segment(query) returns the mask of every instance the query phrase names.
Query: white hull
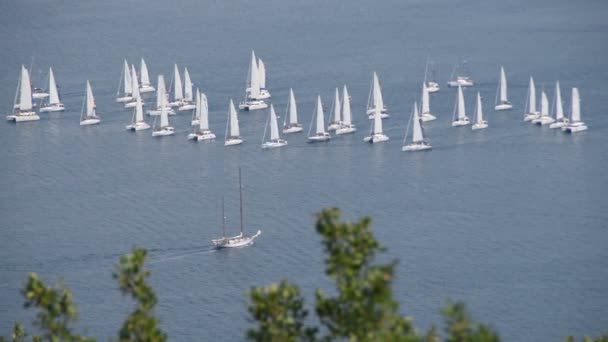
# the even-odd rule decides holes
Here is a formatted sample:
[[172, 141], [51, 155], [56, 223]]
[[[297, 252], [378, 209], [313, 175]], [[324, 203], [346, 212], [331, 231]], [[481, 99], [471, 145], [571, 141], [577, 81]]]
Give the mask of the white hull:
[[567, 121], [558, 121], [553, 123], [549, 126], [551, 129], [560, 128], [567, 126], [570, 123]]
[[[124, 108], [132, 108], [136, 107], [137, 103], [136, 101], [132, 101], [134, 102], [129, 102], [124, 105]], [[143, 101], [141, 102], [142, 106], [145, 106], [145, 104]]]
[[458, 120], [452, 122], [452, 127], [463, 126], [468, 125], [470, 124], [470, 120], [466, 117], [465, 118]]
[[239, 109], [244, 110], [248, 110], [250, 111], [255, 110], [268, 108], [268, 104], [267, 104], [263, 101], [246, 101], [248, 102], [243, 102], [239, 104]]
[[262, 89], [261, 88], [260, 93], [257, 97], [253, 98], [255, 97], [247, 97], [252, 100], [260, 100], [267, 99], [271, 97], [271, 95], [268, 90], [264, 89]]
[[141, 87], [139, 89], [140, 93], [154, 92], [157, 89], [151, 85], [141, 85]]
[[[390, 114], [386, 113], [381, 113], [380, 115], [381, 119], [389, 118], [390, 116]], [[373, 120], [374, 118], [374, 114], [372, 113], [368, 113], [368, 119]]]
[[43, 99], [49, 97], [49, 94], [47, 93], [34, 93], [32, 96], [33, 99]]
[[447, 82], [448, 87], [458, 87], [459, 85], [462, 87], [469, 87], [474, 85], [474, 83], [472, 80], [468, 79], [459, 79], [455, 80], [452, 80]]
[[402, 151], [412, 152], [413, 151], [421, 151], [428, 150], [432, 149], [432, 146], [426, 143], [413, 143], [411, 144], [410, 144], [402, 146]]
[[342, 126], [342, 123], [337, 123], [333, 122], [335, 123], [330, 123], [328, 127], [328, 131], [334, 131], [338, 129]]
[[[375, 109], [373, 108], [369, 108], [368, 110], [367, 108], [366, 114], [368, 114], [372, 119], [375, 112]], [[382, 107], [381, 114], [384, 115], [384, 114], [388, 115], [386, 106], [385, 105], [383, 109]]]
[[524, 122], [532, 121], [533, 120], [539, 117], [539, 114], [535, 113], [527, 113], [529, 114], [525, 114], [524, 118]]
[[98, 124], [100, 123], [100, 119], [96, 118], [89, 118], [91, 119], [87, 119], [80, 121], [80, 125], [82, 126], [87, 125], [91, 125]]
[[27, 113], [15, 115], [10, 115], [6, 117], [8, 121], [19, 122], [33, 121], [37, 121], [41, 119], [40, 118], [35, 112], [29, 112]]
[[213, 132], [209, 131], [200, 131], [195, 133], [191, 133], [188, 135], [188, 139], [191, 140], [201, 141], [214, 139], [217, 137], [216, 136]]
[[435, 82], [427, 82], [427, 91], [430, 93], [434, 93], [439, 91], [440, 89], [439, 84]]
[[64, 111], [65, 109], [64, 105], [60, 103], [61, 104], [57, 104], [45, 107], [40, 108], [40, 113], [47, 112], [57, 112]]
[[308, 137], [308, 141], [309, 143], [322, 142], [328, 141], [332, 138], [331, 137], [328, 132], [324, 134], [322, 134], [311, 136]]
[[495, 106], [495, 111], [506, 110], [512, 109], [512, 104], [508, 103], [503, 103]]
[[351, 126], [344, 126], [336, 130], [335, 133], [337, 135], [347, 134], [356, 132], [356, 127], [353, 125], [349, 125]]
[[476, 123], [472, 125], [472, 130], [475, 130], [484, 129], [488, 127], [488, 125], [486, 121], [482, 121], [481, 123]]
[[430, 113], [423, 113], [420, 118], [421, 118], [422, 121], [425, 122], [436, 120], [436, 117]]
[[538, 125], [545, 125], [550, 124], [555, 122], [555, 121], [552, 117], [546, 116], [541, 116], [541, 117], [532, 121], [534, 123]]
[[192, 110], [196, 108], [196, 105], [194, 104], [186, 104], [179, 107], [178, 106], [178, 111], [183, 111]]
[[200, 121], [198, 120], [192, 120], [191, 122], [191, 126], [198, 126], [200, 123]]
[[174, 128], [169, 126], [168, 127], [164, 127], [158, 130], [153, 131], [152, 135], [153, 137], [162, 136], [166, 136], [173, 135], [174, 133]]
[[570, 133], [578, 132], [587, 130], [589, 128], [582, 122], [577, 122], [570, 124], [561, 128], [561, 130], [565, 132]]
[[259, 229], [254, 236], [248, 237], [243, 235], [242, 233], [236, 236], [232, 237], [226, 237], [219, 239], [212, 240], [213, 245], [217, 248], [235, 248], [244, 247], [253, 244], [255, 238], [262, 234]]
[[243, 140], [239, 138], [232, 138], [225, 141], [225, 146], [229, 146], [242, 144], [243, 142]]
[[364, 138], [364, 142], [368, 142], [373, 144], [375, 143], [384, 142], [389, 140], [389, 137], [383, 134], [379, 133], [380, 134], [376, 134]]
[[293, 126], [284, 128], [282, 132], [285, 133], [293, 133], [302, 132], [303, 129], [301, 125], [297, 125], [299, 126]]
[[116, 99], [116, 102], [122, 103], [127, 102], [129, 102], [133, 100], [133, 97], [131, 96], [126, 96], [124, 97], [120, 97]]
[[[157, 109], [155, 110], [149, 110], [145, 113], [150, 116], [159, 116], [161, 113], [161, 109]], [[176, 115], [176, 113], [172, 108], [168, 107], [166, 107], [167, 114], [170, 115]]]
[[144, 122], [137, 122], [137, 123], [129, 125], [126, 126], [126, 129], [129, 130], [134, 131], [145, 130], [150, 128], [150, 125]]
[[288, 144], [287, 141], [280, 139], [279, 139], [275, 141], [271, 141], [263, 143], [262, 146], [263, 149], [269, 149], [281, 147], [285, 146]]

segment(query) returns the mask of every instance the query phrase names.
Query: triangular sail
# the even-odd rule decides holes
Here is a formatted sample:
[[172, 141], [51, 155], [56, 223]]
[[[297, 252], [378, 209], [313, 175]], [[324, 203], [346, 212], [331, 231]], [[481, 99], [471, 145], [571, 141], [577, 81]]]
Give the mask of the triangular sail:
[[412, 121], [413, 127], [413, 134], [412, 139], [413, 143], [418, 143], [423, 141], [423, 136], [419, 113], [418, 111], [418, 107], [417, 103], [414, 104], [413, 123]]
[[503, 103], [508, 101], [507, 96], [507, 84], [505, 72], [503, 67], [501, 65], [500, 74], [500, 88], [499, 92], [500, 96], [500, 102]]
[[131, 68], [132, 91], [132, 96], [136, 98], [140, 98], [139, 83], [136, 70], [134, 65], [132, 65]]
[[22, 65], [21, 75], [20, 88], [20, 96], [19, 109], [24, 112], [32, 110], [32, 94], [30, 78], [28, 70]]
[[54, 75], [52, 68], [49, 68], [49, 103], [50, 105], [59, 104], [60, 102], [56, 83]]
[[200, 109], [199, 126], [200, 130], [207, 130], [209, 129], [208, 116], [208, 103], [206, 95], [204, 93], [200, 93]]
[[124, 90], [125, 96], [129, 96], [133, 93], [131, 74], [130, 69], [128, 63], [125, 58], [124, 63], [123, 69], [124, 79]]
[[342, 110], [343, 122], [346, 125], [351, 125], [352, 120], [351, 115], [350, 99], [346, 85], [344, 85], [343, 90], [343, 106]]
[[[135, 123], [144, 121], [143, 106], [142, 102], [140, 97], [137, 97], [136, 101], [135, 114]], [[161, 104], [162, 106], [162, 101]]]
[[549, 114], [549, 102], [545, 92], [543, 90], [541, 93], [541, 116], [548, 116]]
[[422, 113], [430, 113], [430, 102], [428, 89], [426, 85], [426, 82], [423, 82], [422, 87], [422, 98], [421, 105]]
[[465, 106], [463, 93], [462, 88], [459, 84], [458, 86], [458, 90], [457, 109], [457, 118], [458, 120], [463, 119], [466, 117]]
[[372, 87], [368, 101], [368, 109], [373, 109], [375, 105], [380, 107], [381, 112], [384, 108], [384, 106], [381, 89], [378, 77], [376, 72], [373, 73]]
[[298, 122], [297, 113], [297, 109], [295, 97], [292, 89], [290, 87], [289, 107], [289, 123], [292, 124], [297, 124]]
[[340, 102], [339, 91], [337, 87], [335, 90], [334, 109], [333, 108], [334, 114], [334, 122], [337, 123], [341, 122], [341, 106]]
[[270, 110], [270, 129], [271, 127], [270, 133], [270, 137], [271, 141], [275, 141], [279, 139], [279, 131], [277, 121], [277, 117], [272, 104], [271, 103]]
[[560, 120], [564, 118], [563, 108], [560, 87], [559, 82], [556, 82], [555, 99], [556, 103], [555, 104], [555, 118], [556, 120]]
[[86, 107], [87, 111], [86, 112], [88, 117], [94, 117], [96, 116], [95, 107], [95, 101], [93, 93], [91, 87], [90, 83], [87, 79], [86, 88], [86, 102], [87, 100]]
[[[161, 128], [169, 126], [168, 114], [165, 101], [165, 97], [163, 93], [161, 104], [160, 115], [160, 126]], [[139, 96], [138, 99], [139, 101]]]
[[174, 83], [173, 81], [174, 89], [174, 100], [178, 101], [184, 98], [180, 73], [177, 64], [175, 64], [174, 67]]
[[196, 94], [195, 109], [193, 112], [193, 120], [199, 120], [199, 124], [200, 123], [201, 105], [200, 91], [201, 90], [197, 89]]
[[319, 94], [317, 99], [316, 122], [316, 133], [319, 134], [325, 133], [324, 122], [324, 115], [320, 96]]
[[383, 132], [381, 113], [380, 107], [379, 107], [377, 103], [374, 112], [373, 130], [373, 134], [382, 134]]
[[580, 104], [580, 98], [578, 88], [574, 87], [573, 89], [572, 87], [571, 110], [571, 116], [570, 121], [573, 122], [577, 122], [581, 121]]
[[161, 108], [161, 106], [163, 102], [163, 100], [166, 100], [166, 90], [165, 85], [164, 78], [163, 74], [158, 76], [157, 87], [157, 92], [156, 107], [157, 109]]
[[533, 114], [537, 112], [536, 107], [536, 94], [534, 81], [532, 77], [530, 77], [528, 95], [528, 112], [529, 114]]
[[258, 68], [254, 51], [252, 53], [249, 74], [249, 97], [254, 99], [260, 96], [260, 81]]
[[258, 64], [259, 82], [260, 88], [265, 89], [266, 87], [266, 71], [264, 62], [260, 59], [258, 60]]
[[149, 73], [148, 72], [147, 66], [143, 58], [141, 60], [140, 72], [141, 74], [141, 81], [142, 85], [150, 85]]
[[236, 137], [240, 136], [240, 132], [239, 125], [238, 116], [232, 100], [230, 102], [230, 109], [229, 107], [230, 113], [230, 136], [232, 137]]
[[479, 124], [480, 123], [482, 123], [483, 119], [483, 114], [481, 98], [480, 94], [478, 91], [476, 98], [476, 103], [475, 118], [475, 122]]
[[187, 68], [185, 68], [184, 71], [184, 96], [185, 100], [192, 102], [193, 100], [193, 85]]

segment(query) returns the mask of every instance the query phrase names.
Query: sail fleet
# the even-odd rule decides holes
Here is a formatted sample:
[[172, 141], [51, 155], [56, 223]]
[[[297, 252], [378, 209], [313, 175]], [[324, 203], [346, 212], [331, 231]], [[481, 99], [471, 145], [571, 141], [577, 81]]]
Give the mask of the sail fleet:
[[[144, 117], [144, 93], [155, 93], [155, 106], [147, 111], [148, 115], [155, 117], [151, 136], [165, 136], [175, 134], [175, 128], [169, 124], [169, 115], [176, 115], [175, 107], [178, 112], [192, 111], [191, 125], [194, 129], [186, 137], [195, 141], [214, 140], [216, 136], [209, 126], [209, 106], [207, 97], [201, 89], [195, 88], [187, 67], [183, 67], [183, 80], [177, 63], [173, 68], [173, 78], [168, 93], [163, 74], [158, 76], [156, 87], [151, 84], [147, 63], [141, 58], [138, 75], [136, 67], [124, 60], [115, 101], [132, 110], [131, 122], [126, 126], [126, 130], [137, 131], [151, 129]], [[237, 105], [240, 110], [252, 111], [269, 108], [261, 148], [266, 149], [287, 146], [287, 141], [280, 137], [280, 132], [287, 134], [302, 132], [303, 128], [299, 121], [296, 97], [292, 88], [289, 92], [282, 129], [278, 129], [280, 116], [272, 103], [266, 103], [272, 96], [266, 86], [266, 64], [252, 51], [247, 75], [244, 99]], [[571, 133], [587, 130], [587, 125], [581, 120], [580, 97], [578, 88], [572, 88], [569, 116], [565, 116], [559, 80], [556, 84], [551, 105], [547, 93], [542, 89], [538, 100], [534, 79], [530, 76], [523, 116], [523, 121]], [[48, 81], [48, 91], [32, 87], [30, 73], [26, 67], [22, 65], [12, 112], [5, 118], [13, 122], [36, 121], [41, 119], [35, 109], [39, 100], [40, 113], [65, 111], [65, 106], [61, 101], [53, 68], [49, 68]], [[351, 109], [351, 99], [346, 85], [342, 85], [342, 95], [339, 88], [335, 88], [332, 104], [327, 123], [321, 98], [318, 94], [307, 137], [308, 142], [328, 142], [332, 137], [331, 131], [336, 136], [357, 132]], [[406, 128], [402, 151], [419, 151], [431, 149], [431, 145], [425, 140], [423, 125], [437, 119], [430, 106], [431, 95], [440, 89], [434, 77], [430, 78], [428, 74], [431, 62], [427, 60], [420, 98], [420, 111], [416, 102]], [[489, 127], [483, 112], [482, 95], [477, 91], [473, 121], [467, 115], [463, 90], [475, 84], [469, 75], [464, 61], [456, 66], [447, 85], [456, 88], [452, 127], [471, 125], [473, 131]], [[384, 119], [390, 118], [389, 110], [385, 104], [378, 74], [373, 71], [365, 114], [370, 121], [370, 132], [362, 141], [373, 144], [388, 141], [389, 137], [384, 132]], [[240, 133], [238, 113], [231, 98], [228, 106], [224, 146], [241, 145], [244, 141]], [[101, 123], [101, 119], [97, 112], [91, 84], [87, 79], [79, 125], [92, 125]], [[506, 72], [502, 65], [499, 72], [494, 111], [512, 110], [513, 106], [508, 97]], [[406, 141], [411, 127], [411, 141]], [[540, 99], [540, 107], [536, 106]]]

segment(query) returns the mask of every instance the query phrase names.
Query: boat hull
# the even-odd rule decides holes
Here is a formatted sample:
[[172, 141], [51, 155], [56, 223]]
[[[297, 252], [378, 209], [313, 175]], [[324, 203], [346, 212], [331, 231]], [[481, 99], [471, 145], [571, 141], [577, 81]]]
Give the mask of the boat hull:
[[524, 122], [532, 121], [533, 120], [537, 118], [538, 118], [539, 114], [535, 113], [528, 113], [524, 115]]
[[34, 112], [27, 112], [29, 113], [24, 113], [20, 114], [12, 115], [7, 116], [6, 118], [8, 121], [12, 121], [16, 123], [19, 122], [36, 121], [40, 120], [40, 117]]
[[133, 97], [131, 96], [126, 96], [124, 97], [120, 97], [116, 99], [116, 102], [120, 103], [129, 102], [133, 100]]
[[486, 121], [481, 121], [483, 122], [473, 124], [472, 126], [472, 130], [475, 130], [484, 129], [488, 127], [488, 125]]
[[35, 99], [43, 99], [49, 97], [49, 94], [47, 93], [34, 93], [33, 95], [32, 93], [32, 98]]
[[87, 119], [80, 121], [80, 125], [82, 126], [89, 125], [99, 124], [100, 123], [100, 119], [96, 118], [90, 118], [92, 119]]
[[343, 124], [340, 122], [333, 122], [328, 125], [328, 131], [334, 131], [340, 128]]
[[430, 93], [434, 93], [439, 91], [440, 89], [439, 84], [435, 82], [427, 82], [427, 91]]
[[568, 122], [566, 121], [558, 121], [553, 123], [548, 126], [552, 129], [560, 128], [564, 127], [568, 125]]
[[356, 127], [353, 125], [349, 125], [351, 126], [343, 126], [335, 131], [336, 136], [337, 135], [348, 134], [356, 132]]
[[549, 124], [554, 123], [555, 120], [551, 117], [547, 116], [543, 116], [539, 118], [532, 121], [534, 123], [538, 125], [545, 125]]
[[432, 121], [436, 120], [436, 117], [431, 113], [423, 113], [420, 118], [424, 122]]
[[239, 109], [244, 110], [248, 110], [250, 111], [255, 110], [268, 108], [268, 104], [267, 104], [263, 101], [257, 101], [253, 102], [243, 102], [239, 105]]
[[282, 132], [285, 133], [293, 133], [302, 132], [303, 130], [302, 126], [300, 125], [296, 126], [293, 126], [284, 128]]
[[142, 85], [139, 90], [141, 94], [142, 93], [153, 92], [156, 90], [155, 87], [154, 87], [150, 85]]
[[166, 136], [172, 135], [175, 133], [173, 127], [163, 127], [163, 128], [153, 131], [152, 134], [153, 137]]
[[508, 110], [512, 109], [512, 104], [508, 103], [502, 103], [504, 104], [499, 104], [495, 106], [495, 111]]
[[231, 237], [224, 237], [226, 238], [212, 240], [214, 247], [218, 249], [225, 248], [236, 248], [248, 246], [254, 243], [255, 238], [256, 238], [260, 235], [262, 231], [258, 230], [255, 235], [251, 236], [252, 237], [245, 236], [244, 237], [242, 233], [237, 236]]
[[40, 108], [40, 112], [42, 113], [45, 112], [58, 112], [66, 110], [63, 104], [55, 104], [57, 105], [53, 105]]
[[470, 124], [470, 120], [467, 118], [458, 120], [452, 122], [452, 127], [455, 127], [468, 125]]
[[279, 140], [266, 142], [262, 144], [262, 149], [270, 149], [282, 147], [288, 145], [287, 141], [280, 139]]
[[411, 144], [403, 146], [402, 147], [402, 151], [407, 152], [423, 151], [432, 149], [432, 146], [428, 144], [424, 143], [425, 144]]
[[224, 145], [226, 146], [230, 146], [242, 144], [243, 142], [243, 140], [239, 138], [234, 138], [226, 140]]
[[587, 130], [588, 128], [585, 124], [581, 122], [576, 122], [578, 123], [570, 124], [561, 128], [561, 130], [567, 133], [573, 133]]
[[377, 143], [384, 142], [389, 140], [389, 137], [383, 134], [375, 134], [371, 136], [365, 137], [363, 141], [366, 142], [374, 144]]
[[308, 142], [311, 143], [322, 142], [326, 142], [330, 140], [331, 138], [331, 136], [327, 133], [319, 135], [311, 136], [308, 137]]
[[202, 131], [204, 132], [199, 131], [199, 132], [189, 134], [188, 137], [189, 140], [194, 140], [198, 141], [211, 140], [216, 138], [216, 136], [213, 132], [209, 131]]
[[185, 111], [192, 110], [196, 108], [196, 105], [194, 104], [186, 104], [178, 107], [178, 111]]
[[126, 129], [129, 130], [134, 131], [145, 130], [150, 128], [150, 125], [144, 122], [137, 122], [137, 123], [129, 125], [126, 126]]
[[[159, 109], [155, 109], [157, 110], [149, 110], [145, 113], [150, 116], [158, 116], [161, 114], [161, 110]], [[166, 107], [167, 114], [170, 115], [176, 115], [176, 113], [172, 108], [168, 107]]]
[[[136, 107], [137, 103], [136, 101], [132, 101], [134, 102], [129, 102], [124, 105], [124, 108], [132, 108]], [[145, 104], [143, 101], [141, 102], [142, 106], [145, 106]]]

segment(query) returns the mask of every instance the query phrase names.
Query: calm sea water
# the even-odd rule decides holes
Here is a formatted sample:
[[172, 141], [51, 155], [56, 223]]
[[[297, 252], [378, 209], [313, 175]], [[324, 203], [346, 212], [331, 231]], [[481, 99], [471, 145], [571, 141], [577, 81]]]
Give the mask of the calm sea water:
[[[30, 321], [34, 313], [24, 310], [19, 292], [28, 272], [36, 272], [52, 283], [61, 279], [73, 290], [82, 316], [77, 328], [103, 340], [115, 335], [132, 304], [121, 296], [110, 274], [118, 257], [135, 245], [150, 248], [151, 281], [158, 293], [161, 323], [173, 341], [241, 340], [247, 328], [246, 293], [250, 286], [266, 284], [286, 277], [301, 285], [311, 306], [315, 287], [332, 288], [324, 274], [319, 238], [313, 230], [314, 213], [327, 206], [340, 206], [348, 220], [371, 214], [376, 235], [389, 250], [383, 258], [400, 260], [394, 293], [403, 304], [401, 308], [423, 330], [440, 321], [439, 311], [447, 298], [466, 301], [475, 317], [494, 326], [509, 341], [556, 341], [567, 335], [598, 334], [608, 326], [608, 244], [607, 147], [608, 11], [607, 1], [464, 1], [438, 0], [259, 2], [239, 1], [116, 1], [58, 3], [38, 0], [0, 1], [0, 104], [7, 113], [11, 108], [20, 65], [33, 63], [34, 83], [44, 86], [47, 66], [53, 66], [67, 112], [42, 115], [40, 122], [18, 124], [0, 123], [0, 332], [6, 335], [15, 319]], [[133, 134], [123, 130], [132, 115], [113, 102], [124, 57], [134, 64], [144, 57], [154, 81], [160, 72], [170, 79], [174, 62], [189, 68], [194, 82], [209, 96], [211, 128], [223, 137], [228, 100], [242, 97], [251, 48], [266, 62], [272, 102], [283, 116], [290, 86], [295, 89], [301, 120], [307, 129], [318, 93], [329, 110], [335, 86], [348, 85], [358, 132], [318, 146], [305, 143], [306, 133], [286, 136], [289, 147], [263, 152], [260, 147], [267, 111], [240, 114], [244, 145], [225, 149], [221, 140], [198, 144], [187, 141], [190, 113], [170, 118], [178, 134], [154, 140], [149, 130]], [[591, 130], [574, 135], [522, 123], [521, 117], [529, 75], [552, 96], [554, 82], [560, 79], [567, 107], [572, 85], [581, 88], [583, 118]], [[442, 91], [432, 95], [431, 107], [439, 119], [424, 126], [434, 148], [430, 153], [408, 154], [399, 151], [412, 103], [417, 100], [428, 53], [436, 62]], [[475, 90], [483, 94], [489, 128], [483, 131], [449, 127], [455, 92], [443, 86], [454, 63], [466, 58], [477, 85], [465, 92], [468, 110], [472, 112]], [[237, 168], [243, 167], [246, 231], [264, 230], [255, 246], [241, 250], [211, 251], [209, 241], [220, 233], [220, 198], [226, 197], [229, 230], [238, 231]], [[373, 70], [379, 73], [386, 103], [394, 114], [384, 124], [391, 141], [373, 147], [361, 142], [370, 125], [363, 113]], [[90, 79], [103, 122], [94, 128], [78, 126], [85, 80]], [[500, 64], [506, 68], [514, 110], [495, 113], [492, 108]]]

